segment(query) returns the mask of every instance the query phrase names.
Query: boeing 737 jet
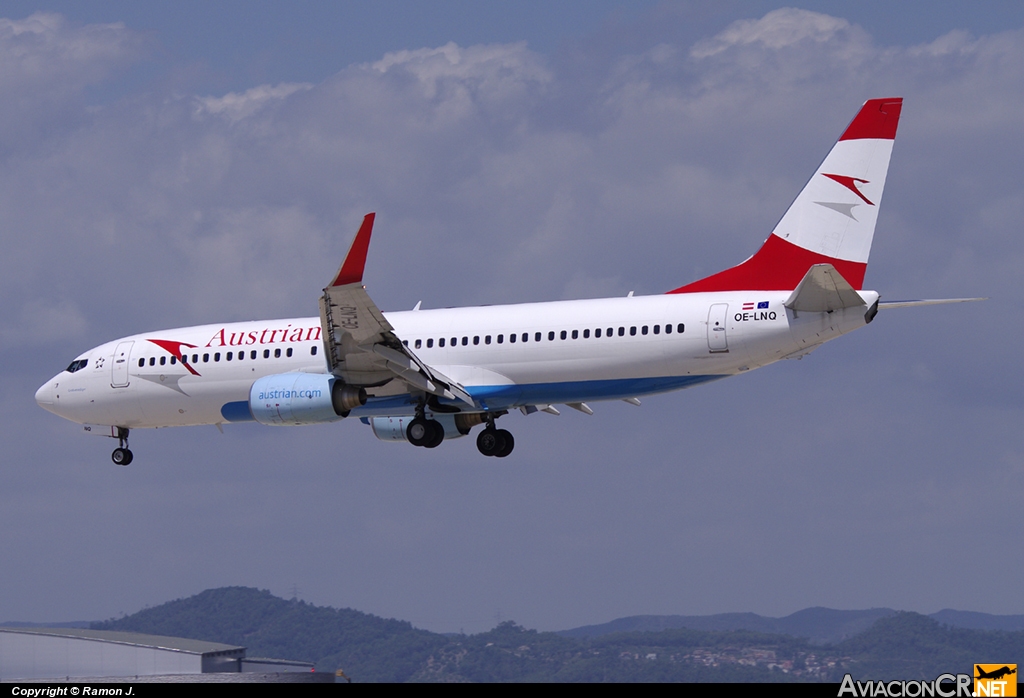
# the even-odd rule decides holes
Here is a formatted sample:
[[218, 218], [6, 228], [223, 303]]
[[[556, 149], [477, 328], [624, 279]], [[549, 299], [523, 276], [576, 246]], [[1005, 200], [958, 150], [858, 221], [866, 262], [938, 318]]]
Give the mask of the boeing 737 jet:
[[590, 402], [620, 399], [638, 406], [640, 397], [707, 383], [810, 352], [823, 343], [872, 322], [880, 308], [962, 301], [958, 299], [880, 302], [879, 294], [862, 287], [902, 104], [900, 97], [866, 102], [757, 253], [739, 265], [656, 296], [567, 301], [382, 313], [361, 283], [375, 215], [365, 217], [340, 268], [322, 292], [319, 317], [218, 324], [148, 332], [118, 339], [86, 351], [38, 389], [35, 400], [45, 409], [120, 442], [111, 457], [119, 465], [131, 463], [128, 435], [134, 429], [254, 421], [267, 426], [295, 426], [358, 418], [380, 439], [432, 448], [481, 426], [475, 442], [484, 456], [508, 457], [515, 445], [512, 434], [495, 423], [512, 410], [558, 414], [556, 404], [591, 413]]

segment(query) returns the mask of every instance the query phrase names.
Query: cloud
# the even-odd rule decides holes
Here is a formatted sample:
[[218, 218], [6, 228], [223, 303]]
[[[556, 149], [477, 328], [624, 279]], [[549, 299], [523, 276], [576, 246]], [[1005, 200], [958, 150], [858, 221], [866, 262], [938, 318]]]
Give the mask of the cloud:
[[[55, 546], [54, 557], [96, 571], [82, 585], [113, 590], [131, 608], [201, 589], [217, 580], [287, 589], [297, 578], [319, 601], [412, 618], [428, 603], [442, 629], [485, 627], [499, 603], [520, 622], [554, 629], [634, 613], [744, 610], [783, 613], [808, 605], [901, 605], [920, 610], [1018, 602], [1011, 581], [981, 582], [936, 560], [972, 538], [994, 548], [1010, 515], [953, 508], [979, 482], [1010, 483], [991, 495], [1010, 512], [1020, 478], [1021, 294], [1020, 114], [1024, 112], [1024, 44], [1020, 28], [978, 38], [956, 31], [918, 45], [883, 46], [846, 19], [788, 8], [735, 23], [692, 45], [664, 40], [625, 56], [596, 43], [571, 56], [540, 56], [522, 43], [412, 48], [346, 67], [317, 84], [285, 82], [210, 96], [146, 86], [100, 108], [88, 109], [87, 88], [139, 60], [147, 44], [120, 24], [73, 27], [60, 17], [39, 14], [1, 35], [4, 109], [18, 117], [0, 128], [1, 326], [9, 392], [2, 435], [11, 459], [36, 463], [41, 449], [30, 434], [52, 434], [53, 463], [4, 473], [32, 493], [20, 500], [7, 487], [5, 559], [33, 562], [31, 551]], [[991, 295], [987, 305], [888, 312], [866, 329], [807, 357], [714, 386], [644, 400], [643, 408], [603, 403], [594, 415], [507, 417], [518, 439], [515, 468], [483, 469], [469, 439], [430, 452], [379, 443], [358, 423], [303, 430], [215, 429], [132, 434], [137, 463], [127, 478], [89, 462], [105, 449], [63, 437], [64, 425], [31, 404], [32, 389], [90, 345], [158, 327], [316, 313], [316, 298], [367, 211], [379, 213], [364, 281], [383, 309], [539, 300], [664, 291], [741, 261], [756, 249], [865, 98], [906, 97], [867, 280], [887, 297]], [[262, 503], [243, 515], [266, 550], [290, 555], [291, 564], [268, 568], [228, 546], [207, 558], [168, 536], [186, 503], [196, 530], [235, 530], [240, 501]], [[143, 534], [123, 526], [124, 510], [111, 506], [95, 531], [45, 539], [18, 526], [39, 502], [86, 517], [101, 503], [131, 501], [147, 522]], [[851, 569], [847, 561], [872, 557], [910, 572], [882, 590], [870, 564]], [[138, 578], [122, 579], [87, 563], [99, 552], [112, 570], [145, 568]], [[431, 531], [431, 546], [396, 541], [402, 531]], [[453, 585], [452, 568], [470, 571]], [[117, 542], [97, 552], [94, 540]]]
[[201, 114], [204, 112], [223, 116], [233, 123], [251, 116], [275, 101], [281, 101], [298, 91], [310, 90], [314, 86], [307, 83], [282, 83], [277, 85], [262, 85], [249, 89], [242, 93], [229, 93], [220, 97], [203, 97], [197, 98], [198, 107], [197, 112]]
[[46, 137], [54, 130], [81, 123], [86, 117], [80, 100], [86, 88], [107, 79], [142, 55], [146, 44], [142, 36], [119, 23], [72, 26], [62, 15], [38, 12], [22, 20], [0, 19], [0, 154], [18, 152], [24, 145]]
[[845, 38], [839, 35], [849, 32], [853, 27], [849, 22], [841, 18], [794, 8], [784, 8], [770, 12], [760, 19], [739, 20], [711, 39], [700, 41], [691, 48], [690, 55], [697, 59], [708, 58], [734, 47], [755, 45], [760, 48], [776, 51], [806, 42], [824, 43]]

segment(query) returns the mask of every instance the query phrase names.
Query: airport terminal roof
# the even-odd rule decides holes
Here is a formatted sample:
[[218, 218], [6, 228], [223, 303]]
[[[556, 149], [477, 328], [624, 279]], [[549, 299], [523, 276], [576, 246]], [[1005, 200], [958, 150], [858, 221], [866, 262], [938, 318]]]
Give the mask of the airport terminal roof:
[[153, 635], [129, 632], [96, 630], [80, 628], [42, 628], [20, 627], [0, 627], [0, 632], [13, 633], [21, 633], [88, 640], [93, 640], [155, 648], [200, 655], [229, 652], [243, 652], [245, 647], [191, 639]]

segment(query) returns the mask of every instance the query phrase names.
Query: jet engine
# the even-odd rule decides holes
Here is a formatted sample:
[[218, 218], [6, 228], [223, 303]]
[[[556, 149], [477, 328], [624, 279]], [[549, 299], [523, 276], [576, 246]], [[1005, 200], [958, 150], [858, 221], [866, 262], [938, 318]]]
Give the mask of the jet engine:
[[347, 385], [331, 374], [288, 373], [266, 376], [255, 381], [250, 390], [249, 405], [254, 419], [261, 424], [272, 426], [295, 426], [336, 421], [347, 416], [351, 410], [366, 403], [367, 395], [363, 388]]

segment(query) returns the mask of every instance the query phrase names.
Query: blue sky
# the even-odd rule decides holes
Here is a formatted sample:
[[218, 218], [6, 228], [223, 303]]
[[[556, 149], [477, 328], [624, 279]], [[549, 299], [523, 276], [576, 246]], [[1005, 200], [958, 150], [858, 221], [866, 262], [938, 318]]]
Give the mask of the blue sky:
[[[0, 355], [3, 463], [0, 473], [0, 619], [48, 621], [110, 617], [216, 586], [239, 584], [404, 619], [433, 630], [481, 631], [506, 618], [540, 629], [561, 629], [632, 614], [748, 611], [780, 616], [811, 605], [1020, 613], [1017, 508], [1024, 477], [1021, 390], [1022, 143], [1019, 134], [1024, 98], [1024, 13], [1019, 4], [820, 3], [792, 8], [770, 3], [520, 3], [496, 9], [477, 3], [323, 3], [47, 4], [0, 2], [0, 274]], [[358, 422], [280, 430], [251, 426], [134, 433], [135, 462], [126, 470], [109, 464], [110, 445], [37, 408], [33, 390], [83, 350], [119, 336], [181, 325], [316, 313], [317, 296], [367, 210], [379, 213], [364, 281], [382, 309], [659, 293], [736, 263], [754, 252], [863, 101], [882, 95], [906, 97], [866, 282], [886, 297], [991, 296], [985, 304], [887, 312], [871, 326], [815, 352], [732, 380], [645, 400], [640, 409], [619, 403], [594, 405], [596, 414], [509, 416], [517, 453], [504, 461], [484, 460], [465, 438], [431, 452], [378, 441]]]

